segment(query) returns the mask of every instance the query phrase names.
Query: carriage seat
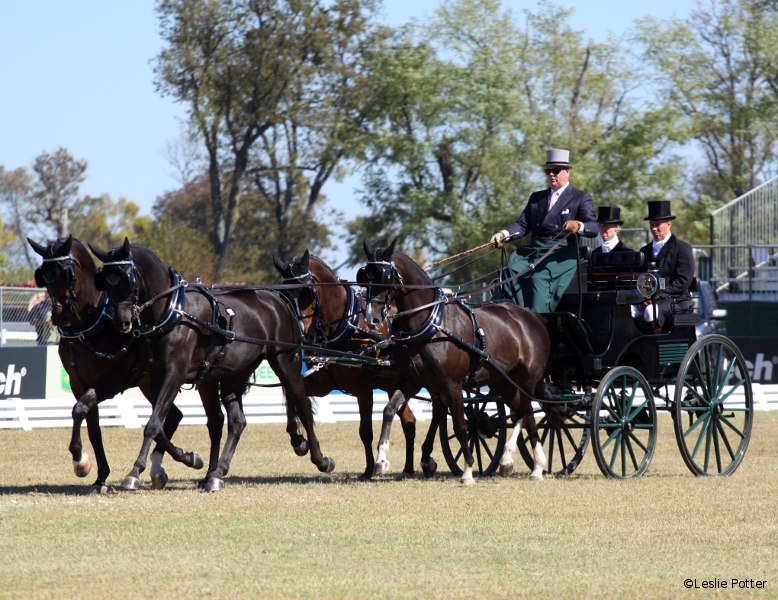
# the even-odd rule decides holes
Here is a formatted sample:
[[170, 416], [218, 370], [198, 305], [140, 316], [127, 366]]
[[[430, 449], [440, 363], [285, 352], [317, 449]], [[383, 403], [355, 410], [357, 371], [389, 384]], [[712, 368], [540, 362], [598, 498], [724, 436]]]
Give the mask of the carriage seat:
[[595, 273], [616, 273], [634, 271], [642, 267], [644, 260], [644, 256], [642, 252], [636, 251], [627, 251], [623, 252], [602, 252], [592, 253], [589, 259], [589, 264], [590, 272]]

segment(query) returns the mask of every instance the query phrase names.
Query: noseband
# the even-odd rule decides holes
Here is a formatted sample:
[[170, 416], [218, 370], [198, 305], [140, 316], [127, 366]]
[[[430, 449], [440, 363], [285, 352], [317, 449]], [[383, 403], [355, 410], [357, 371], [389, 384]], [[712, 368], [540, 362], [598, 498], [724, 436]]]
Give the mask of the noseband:
[[102, 263], [104, 264], [97, 272], [95, 279], [98, 289], [104, 290], [108, 292], [110, 298], [110, 288], [116, 288], [124, 282], [129, 290], [129, 298], [120, 302], [112, 302], [113, 308], [129, 305], [132, 307], [132, 322], [140, 326], [139, 287], [140, 275], [133, 259]]

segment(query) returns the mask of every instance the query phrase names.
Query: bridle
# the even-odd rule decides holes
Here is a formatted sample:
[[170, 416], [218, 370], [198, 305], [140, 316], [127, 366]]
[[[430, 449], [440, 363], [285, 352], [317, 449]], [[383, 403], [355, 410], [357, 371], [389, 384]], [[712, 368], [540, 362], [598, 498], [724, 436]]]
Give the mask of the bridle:
[[110, 289], [116, 289], [125, 285], [129, 292], [126, 300], [112, 303], [114, 310], [119, 307], [130, 305], [132, 310], [132, 322], [140, 328], [140, 309], [138, 305], [140, 292], [139, 287], [140, 275], [133, 259], [105, 262], [97, 272], [95, 278], [95, 283], [98, 290], [105, 291], [111, 296]]
[[[356, 282], [365, 288], [365, 304], [382, 306], [381, 311], [381, 321], [385, 322], [390, 311], [391, 295], [392, 290], [397, 283], [403, 291], [404, 284], [401, 276], [396, 267], [394, 261], [378, 261], [374, 260], [366, 262], [364, 266], [359, 269], [356, 276]], [[374, 292], [376, 287], [382, 287], [387, 288], [383, 295], [382, 302], [375, 299], [380, 295]]]
[[35, 282], [38, 287], [46, 288], [52, 303], [52, 305], [64, 310], [65, 306], [59, 299], [57, 295], [52, 294], [49, 287], [58, 281], [62, 274], [65, 273], [68, 281], [69, 292], [66, 296], [67, 302], [67, 306], [70, 312], [76, 319], [80, 320], [81, 316], [78, 311], [76, 291], [77, 276], [76, 271], [76, 266], [81, 267], [81, 263], [69, 252], [66, 256], [43, 258], [42, 265], [35, 270], [34, 275]]

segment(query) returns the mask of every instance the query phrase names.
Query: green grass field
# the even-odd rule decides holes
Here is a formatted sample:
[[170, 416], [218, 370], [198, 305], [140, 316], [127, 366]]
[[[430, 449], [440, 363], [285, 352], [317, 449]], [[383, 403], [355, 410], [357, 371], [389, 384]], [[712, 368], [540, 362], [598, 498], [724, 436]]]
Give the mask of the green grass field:
[[[717, 586], [711, 595], [723, 597], [778, 597], [778, 460], [778, 412], [756, 414], [750, 447], [740, 470], [731, 478], [695, 478], [686, 469], [676, 447], [669, 416], [661, 416], [658, 449], [648, 474], [635, 482], [603, 479], [590, 451], [574, 476], [531, 483], [523, 466], [512, 478], [483, 478], [467, 489], [447, 472], [438, 446], [435, 455], [443, 473], [432, 479], [355, 481], [364, 466], [356, 423], [320, 424], [317, 429], [323, 450], [338, 463], [332, 475], [320, 475], [308, 459], [294, 456], [282, 425], [250, 425], [244, 433], [223, 492], [208, 495], [193, 489], [200, 474], [167, 460], [170, 483], [165, 491], [150, 491], [146, 473], [142, 491], [88, 495], [93, 478], [77, 479], [70, 465], [67, 430], [0, 431], [4, 467], [0, 475], [0, 598], [517, 598], [673, 598], [712, 592], [686, 589], [684, 580]], [[135, 458], [141, 440], [141, 430], [104, 429], [113, 486], [117, 486]], [[207, 453], [205, 427], [182, 427], [174, 438], [182, 447]], [[402, 439], [399, 425], [393, 431], [392, 471], [402, 468]], [[733, 578], [754, 586], [763, 581], [763, 588], [731, 590]], [[420, 423], [417, 451], [427, 423]]]

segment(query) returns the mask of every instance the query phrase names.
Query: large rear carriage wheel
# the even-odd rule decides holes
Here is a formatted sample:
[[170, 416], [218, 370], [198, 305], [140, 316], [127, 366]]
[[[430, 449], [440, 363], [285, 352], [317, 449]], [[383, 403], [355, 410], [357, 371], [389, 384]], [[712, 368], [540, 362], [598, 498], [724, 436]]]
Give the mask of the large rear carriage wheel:
[[[547, 466], [544, 475], [562, 476], [571, 474], [579, 465], [587, 449], [590, 436], [588, 414], [577, 412], [581, 407], [580, 399], [575, 398], [568, 402], [555, 399], [554, 403], [544, 402], [534, 411], [539, 436], [547, 461]], [[530, 469], [534, 469], [534, 452], [524, 428], [519, 437], [518, 448], [526, 464]]]
[[[474, 458], [474, 472], [482, 476], [491, 475], [497, 469], [506, 441], [506, 414], [504, 405], [497, 397], [483, 396], [472, 396], [464, 397], [465, 420], [467, 427], [467, 444]], [[458, 476], [462, 474], [465, 466], [463, 450], [453, 431], [450, 413], [439, 425], [439, 434], [442, 452], [448, 466], [452, 473]]]
[[688, 350], [681, 364], [676, 382], [675, 395], [675, 426], [676, 438], [683, 460], [694, 475], [731, 475], [741, 464], [749, 442], [753, 417], [753, 394], [745, 359], [734, 343], [725, 336], [715, 334], [701, 337]]
[[623, 479], [639, 477], [647, 470], [654, 455], [657, 435], [657, 415], [652, 391], [646, 378], [633, 367], [619, 366], [608, 371], [596, 390], [592, 408], [591, 430], [593, 451], [600, 470], [606, 477]]

